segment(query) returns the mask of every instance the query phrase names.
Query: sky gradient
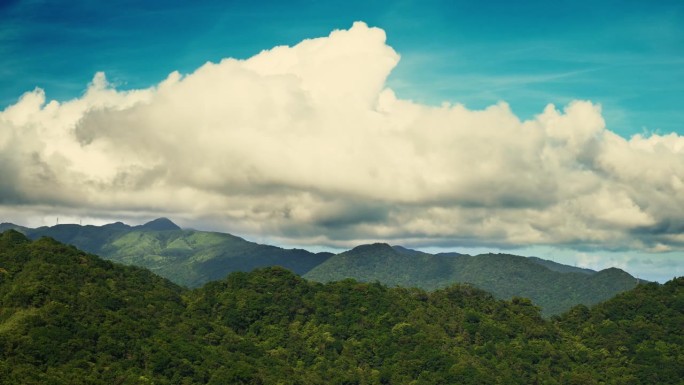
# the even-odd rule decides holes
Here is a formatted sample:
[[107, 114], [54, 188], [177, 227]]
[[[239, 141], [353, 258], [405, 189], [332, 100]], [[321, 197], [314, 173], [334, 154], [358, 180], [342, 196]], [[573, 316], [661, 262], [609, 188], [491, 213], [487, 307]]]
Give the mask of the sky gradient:
[[67, 4], [45, 1], [15, 1], [0, 5], [0, 209], [0, 220], [33, 226], [54, 223], [55, 218], [96, 224], [118, 219], [137, 224], [163, 214], [186, 226], [232, 232], [257, 241], [313, 248], [350, 247], [363, 242], [384, 241], [411, 247], [465, 251], [506, 250], [594, 268], [616, 266], [647, 279], [665, 280], [682, 273], [684, 251], [684, 115], [684, 5], [680, 2], [581, 1], [565, 2], [395, 2], [391, 5], [374, 2], [203, 2], [199, 5], [183, 2], [77, 1]]

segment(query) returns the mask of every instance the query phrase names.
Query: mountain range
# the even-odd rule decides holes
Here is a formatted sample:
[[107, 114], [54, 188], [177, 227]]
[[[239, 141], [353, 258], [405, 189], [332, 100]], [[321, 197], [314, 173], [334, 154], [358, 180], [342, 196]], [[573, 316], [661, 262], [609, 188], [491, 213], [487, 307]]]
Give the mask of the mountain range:
[[110, 384], [394, 384], [680, 384], [684, 374], [684, 277], [663, 284], [645, 283], [591, 308], [579, 304], [561, 316], [543, 319], [538, 308], [526, 299], [496, 300], [491, 294], [468, 285], [457, 284], [432, 291], [345, 280], [323, 284], [306, 280], [283, 268], [273, 267], [235, 273], [192, 290], [177, 285], [142, 268], [114, 263], [48, 238], [31, 241], [16, 230], [0, 233], [0, 385], [21, 384], [89, 385]]
[[443, 288], [455, 283], [468, 283], [492, 293], [497, 298], [507, 299], [515, 296], [529, 298], [542, 308], [542, 313], [546, 316], [560, 313], [578, 304], [590, 305], [610, 298], [618, 293], [635, 287], [639, 281], [629, 274], [617, 268], [610, 268], [598, 272], [564, 265], [541, 259], [505, 254], [458, 255], [430, 254], [386, 244], [379, 243], [371, 245], [363, 245], [346, 252], [331, 257], [305, 274], [304, 278], [322, 282], [335, 281], [350, 277], [367, 282], [377, 281], [392, 286], [417, 287], [428, 290]]
[[0, 231], [14, 229], [33, 239], [44, 237], [50, 237], [61, 242], [73, 245], [83, 250], [123, 264], [143, 267], [178, 284], [189, 287], [197, 287], [207, 282], [223, 278], [229, 273], [235, 271], [248, 271], [261, 267], [278, 265], [301, 275], [330, 257], [333, 253], [313, 253], [300, 249], [287, 249], [250, 242], [231, 234], [182, 229], [167, 218], [159, 218], [139, 226], [131, 226], [118, 222], [101, 226], [66, 224], [31, 229], [7, 223], [0, 224]]
[[559, 314], [578, 304], [591, 305], [608, 299], [637, 285], [639, 280], [619, 269], [611, 268], [597, 272], [592, 270], [569, 266], [538, 258], [503, 254], [485, 254], [474, 256], [454, 252], [431, 254], [398, 246], [379, 243], [359, 246], [343, 253], [314, 253], [300, 249], [287, 249], [251, 242], [231, 234], [182, 229], [167, 218], [160, 218], [139, 226], [130, 226], [120, 222], [100, 226], [65, 224], [47, 227], [29, 228], [7, 223], [0, 224], [0, 231], [14, 229], [33, 239], [49, 237], [116, 262], [143, 267], [182, 286], [198, 287], [208, 282], [224, 278], [228, 273], [270, 266], [281, 266], [307, 279], [322, 282], [336, 281], [348, 278], [369, 282], [377, 281], [388, 286], [414, 287], [431, 290], [447, 287], [455, 283], [468, 283], [491, 293], [497, 298], [525, 297], [541, 308], [544, 316]]

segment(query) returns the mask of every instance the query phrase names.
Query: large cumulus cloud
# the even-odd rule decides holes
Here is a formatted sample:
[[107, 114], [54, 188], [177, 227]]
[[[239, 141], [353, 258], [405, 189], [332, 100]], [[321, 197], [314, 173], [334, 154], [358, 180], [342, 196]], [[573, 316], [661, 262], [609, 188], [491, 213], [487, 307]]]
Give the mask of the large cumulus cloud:
[[401, 99], [384, 83], [400, 56], [386, 44], [384, 31], [357, 22], [348, 30], [334, 31], [327, 37], [303, 41], [294, 47], [275, 47], [246, 60], [229, 59], [206, 64], [189, 74], [172, 73], [161, 83], [148, 89], [120, 91], [108, 84], [104, 74], [98, 73], [81, 97], [67, 102], [48, 101], [40, 88], [23, 95], [17, 103], [0, 112], [0, 214], [48, 211], [115, 218], [119, 215], [167, 215], [193, 223], [219, 223], [240, 234], [269, 234], [297, 244], [352, 245], [369, 239], [438, 245], [460, 244], [510, 246], [542, 244], [615, 249], [682, 250], [684, 242], [684, 138], [675, 134], [623, 138], [606, 129], [599, 105], [577, 100], [561, 109], [550, 105], [532, 120], [521, 121], [504, 101], [483, 110], [471, 110], [462, 105], [427, 106]]

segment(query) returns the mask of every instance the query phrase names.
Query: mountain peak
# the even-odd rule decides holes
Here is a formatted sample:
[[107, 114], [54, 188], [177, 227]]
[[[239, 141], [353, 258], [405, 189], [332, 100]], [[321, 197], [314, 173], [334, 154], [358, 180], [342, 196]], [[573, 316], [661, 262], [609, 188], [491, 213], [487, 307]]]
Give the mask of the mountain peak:
[[136, 228], [140, 229], [156, 231], [177, 230], [182, 229], [177, 225], [167, 218], [162, 217], [153, 220], [144, 224], [140, 226], [136, 226]]
[[397, 253], [397, 251], [391, 247], [388, 243], [375, 243], [371, 244], [367, 244], [356, 246], [348, 252], [355, 254], [375, 253], [382, 252], [386, 252]]
[[119, 221], [116, 222], [107, 224], [102, 226], [103, 228], [118, 229], [125, 229], [130, 228], [130, 226]]
[[13, 229], [10, 229], [1, 233], [0, 234], [0, 245], [13, 245], [30, 242], [28, 238], [23, 234]]
[[605, 277], [622, 278], [632, 279], [636, 279], [635, 277], [621, 269], [616, 267], [611, 267], [604, 269], [595, 274], [597, 276], [605, 278]]

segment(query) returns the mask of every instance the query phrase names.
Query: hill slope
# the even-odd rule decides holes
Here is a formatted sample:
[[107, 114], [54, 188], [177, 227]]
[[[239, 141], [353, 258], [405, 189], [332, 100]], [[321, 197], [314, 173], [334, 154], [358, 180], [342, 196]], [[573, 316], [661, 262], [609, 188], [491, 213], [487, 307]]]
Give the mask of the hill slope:
[[144, 370], [139, 365], [146, 355], [155, 355], [160, 343], [170, 335], [164, 323], [178, 323], [183, 309], [179, 287], [143, 269], [116, 265], [47, 238], [32, 242], [17, 232], [10, 231], [0, 234], [0, 384], [81, 383], [120, 383], [142, 378]]
[[641, 285], [592, 308], [578, 306], [557, 319], [559, 325], [595, 354], [587, 358], [607, 362], [610, 366], [597, 379], [605, 379], [619, 375], [623, 379], [614, 383], [669, 384], [681, 384], [684, 379], [684, 277], [680, 277], [661, 285], [650, 283]]
[[142, 269], [114, 264], [48, 239], [31, 242], [15, 230], [0, 234], [0, 384], [174, 384], [185, 383], [230, 384], [386, 384], [478, 384], [493, 383], [596, 384], [600, 383], [677, 384], [684, 376], [681, 358], [684, 354], [682, 319], [684, 308], [684, 278], [662, 285], [645, 285], [594, 308], [579, 307], [549, 322], [541, 318], [538, 309], [522, 298], [503, 302], [476, 288], [458, 285], [428, 293], [418, 289], [388, 288], [378, 284], [366, 284], [348, 280], [324, 285], [306, 281], [282, 268], [271, 268], [235, 274], [190, 292]]
[[590, 305], [607, 299], [623, 291], [633, 288], [637, 283], [636, 278], [616, 268], [592, 274], [585, 271], [579, 272], [568, 266], [568, 272], [557, 271], [563, 266], [549, 261], [555, 269], [550, 269], [538, 260], [506, 254], [486, 254], [475, 256], [462, 255], [452, 256], [426, 254], [382, 244], [360, 246], [330, 258], [304, 275], [308, 279], [323, 282], [352, 278], [367, 282], [377, 281], [392, 286], [419, 287], [428, 290], [446, 287], [456, 282], [469, 283], [493, 294], [498, 298], [509, 299], [515, 296], [529, 298], [542, 309], [542, 313], [547, 316], [560, 313], [578, 304]]
[[377, 281], [392, 286], [419, 287], [428, 290], [446, 287], [454, 283], [470, 283], [492, 293], [498, 298], [527, 297], [541, 307], [545, 316], [558, 314], [577, 304], [594, 304], [635, 286], [637, 280], [627, 274], [598, 274], [591, 270], [568, 266], [540, 259], [498, 254], [487, 254], [474, 257], [455, 253], [430, 254], [397, 246], [383, 244], [363, 245], [334, 257], [329, 253], [314, 254], [301, 249], [286, 249], [254, 243], [229, 234], [182, 229], [168, 219], [160, 218], [139, 226], [129, 226], [119, 222], [101, 226], [83, 226], [66, 224], [34, 229], [28, 229], [9, 224], [2, 224], [7, 228], [16, 228], [35, 240], [45, 235], [116, 262], [144, 267], [183, 286], [198, 287], [207, 282], [219, 279], [234, 271], [249, 271], [258, 267], [281, 266], [307, 278], [323, 282], [338, 280], [350, 277], [368, 282]]
[[[284, 249], [272, 246], [257, 244], [229, 234], [189, 230], [183, 230], [167, 218], [160, 218], [139, 226], [129, 226], [119, 222], [102, 226], [82, 226], [74, 224], [65, 224], [34, 229], [16, 228], [34, 240], [46, 236], [120, 263], [144, 267], [181, 285], [192, 287], [197, 287], [209, 281], [219, 279], [234, 271], [249, 271], [255, 268], [270, 266], [281, 266], [291, 270], [298, 274], [303, 274], [328, 258], [332, 254], [326, 253], [315, 254], [301, 249]], [[9, 223], [6, 227], [11, 228]]]
[[102, 246], [101, 254], [107, 258], [118, 262], [146, 267], [158, 274], [188, 287], [197, 287], [209, 281], [224, 278], [228, 273], [236, 271], [250, 271], [258, 267], [281, 266], [301, 275], [328, 258], [329, 254], [316, 254], [300, 249], [284, 249], [272, 246], [257, 244], [229, 234], [206, 232], [191, 230], [143, 231], [134, 230], [121, 236]]
[[397, 249], [382, 243], [368, 245], [361, 245], [349, 251], [333, 256], [304, 275], [305, 278], [321, 282], [338, 281], [347, 278], [352, 278], [368, 282], [378, 281], [389, 286], [418, 287], [429, 290], [446, 286], [457, 281], [448, 282], [452, 276], [452, 257], [439, 257], [429, 254], [401, 248]]

